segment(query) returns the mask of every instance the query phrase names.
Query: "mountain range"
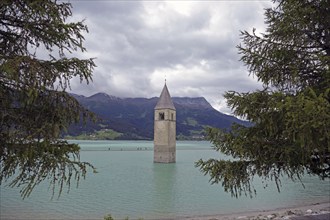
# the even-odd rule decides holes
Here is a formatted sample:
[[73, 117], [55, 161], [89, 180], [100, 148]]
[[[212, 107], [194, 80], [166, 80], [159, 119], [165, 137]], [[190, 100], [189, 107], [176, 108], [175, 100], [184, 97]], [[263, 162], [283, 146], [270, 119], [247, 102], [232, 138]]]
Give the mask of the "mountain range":
[[[111, 130], [117, 133], [116, 139], [153, 139], [153, 130], [154, 108], [157, 104], [158, 98], [120, 98], [103, 93], [98, 93], [88, 97], [74, 94], [70, 94], [81, 104], [86, 108], [96, 114], [101, 119], [95, 123], [89, 121], [85, 126], [81, 123], [71, 126], [68, 131], [68, 135], [75, 136], [82, 134], [82, 133], [91, 135], [96, 132], [102, 130]], [[176, 109], [177, 115], [177, 135], [178, 139], [203, 139], [204, 135], [204, 129], [208, 126], [229, 129], [232, 123], [237, 123], [249, 126], [249, 122], [243, 121], [231, 116], [222, 113], [216, 110], [209, 104], [205, 98], [201, 97], [192, 98], [186, 97], [173, 97], [172, 100]]]

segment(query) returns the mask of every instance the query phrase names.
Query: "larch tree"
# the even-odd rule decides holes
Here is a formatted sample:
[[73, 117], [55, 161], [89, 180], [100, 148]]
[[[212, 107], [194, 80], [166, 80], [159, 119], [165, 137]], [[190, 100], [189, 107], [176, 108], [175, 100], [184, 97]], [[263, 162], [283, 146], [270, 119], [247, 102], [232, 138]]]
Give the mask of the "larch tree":
[[2, 0], [0, 4], [0, 184], [7, 184], [12, 187], [19, 187], [23, 198], [30, 195], [35, 186], [48, 179], [54, 194], [57, 188], [60, 194], [64, 185], [69, 187], [72, 181], [79, 182], [80, 177], [85, 177], [88, 170], [95, 170], [92, 164], [80, 161], [79, 152], [79, 146], [60, 139], [61, 132], [71, 124], [94, 116], [86, 110], [72, 97], [66, 91], [70, 89], [70, 80], [76, 76], [87, 83], [91, 81], [92, 72], [95, 65], [93, 59], [79, 59], [72, 54], [87, 50], [83, 47], [84, 38], [82, 33], [89, 31], [83, 22], [68, 22], [67, 19], [72, 15], [71, 4], [54, 0]]
[[243, 62], [248, 68], [250, 75], [256, 76], [263, 85], [263, 89], [252, 92], [240, 93], [233, 91], [226, 92], [224, 96], [227, 100], [227, 104], [233, 109], [234, 114], [251, 121], [251, 128], [234, 124], [229, 132], [212, 127], [207, 130], [209, 140], [213, 143], [216, 150], [231, 157], [231, 160], [212, 159], [206, 160], [199, 160], [196, 164], [205, 175], [210, 175], [210, 183], [221, 183], [226, 191], [237, 197], [243, 194], [253, 196], [256, 192], [252, 182], [255, 177], [261, 178], [266, 185], [268, 181], [275, 181], [279, 192], [282, 178], [289, 178], [293, 181], [301, 181], [301, 177], [306, 174], [316, 175], [323, 179], [330, 177], [330, 38], [330, 0], [274, 0], [274, 7], [265, 10], [265, 22], [267, 26], [265, 33], [257, 35], [254, 29], [252, 33], [245, 31], [241, 32], [242, 44], [237, 46]]

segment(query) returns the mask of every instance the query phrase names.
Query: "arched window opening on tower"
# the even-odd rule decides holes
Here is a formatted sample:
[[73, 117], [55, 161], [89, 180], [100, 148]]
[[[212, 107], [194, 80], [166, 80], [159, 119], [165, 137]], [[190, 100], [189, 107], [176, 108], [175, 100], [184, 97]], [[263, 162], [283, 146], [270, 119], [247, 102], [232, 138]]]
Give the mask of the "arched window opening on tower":
[[175, 114], [171, 113], [171, 118], [172, 122], [174, 119], [174, 115]]
[[164, 112], [160, 112], [159, 115], [159, 120], [165, 120], [165, 116]]

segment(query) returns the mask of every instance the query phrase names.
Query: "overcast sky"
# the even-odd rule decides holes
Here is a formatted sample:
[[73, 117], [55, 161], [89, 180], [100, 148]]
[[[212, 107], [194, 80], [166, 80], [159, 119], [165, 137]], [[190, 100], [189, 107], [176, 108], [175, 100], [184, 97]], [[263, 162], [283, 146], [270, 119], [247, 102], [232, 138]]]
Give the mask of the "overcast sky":
[[236, 47], [240, 42], [240, 30], [246, 30], [251, 32], [254, 27], [259, 32], [264, 32], [264, 8], [271, 7], [271, 1], [160, 1], [109, 1], [92, 0], [88, 1], [71, 1], [73, 8], [73, 16], [75, 20], [84, 20], [89, 29], [89, 33], [84, 33], [85, 39], [84, 45], [88, 51], [82, 57], [87, 58], [96, 57], [96, 67], [93, 74], [93, 84], [80, 84], [78, 80], [72, 82], [72, 92], [83, 95], [88, 96], [101, 92], [120, 97], [144, 97], [148, 98], [159, 96], [166, 78], [168, 87], [172, 97], [205, 97], [210, 104], [218, 110], [225, 113], [230, 113], [222, 94], [226, 91], [231, 90], [243, 92], [251, 91], [261, 87], [255, 78], [248, 76], [247, 68], [239, 61], [240, 57]]

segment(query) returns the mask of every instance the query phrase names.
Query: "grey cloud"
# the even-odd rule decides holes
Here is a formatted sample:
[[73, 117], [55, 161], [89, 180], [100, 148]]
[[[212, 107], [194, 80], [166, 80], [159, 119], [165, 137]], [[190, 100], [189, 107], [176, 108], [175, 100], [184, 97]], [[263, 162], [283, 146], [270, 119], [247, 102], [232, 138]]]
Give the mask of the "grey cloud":
[[[164, 75], [168, 74], [169, 88], [176, 96], [204, 96], [220, 109], [225, 109], [222, 101], [220, 106], [216, 100], [222, 100], [221, 94], [227, 90], [248, 91], [260, 87], [256, 80], [249, 78], [246, 69], [240, 61], [236, 45], [240, 44], [239, 30], [250, 30], [254, 27], [263, 27], [263, 8], [270, 5], [270, 2], [249, 1], [245, 2], [241, 1], [229, 2], [225, 1], [215, 2], [194, 2], [188, 15], [180, 13], [168, 6], [166, 2], [116, 1], [73, 1], [73, 14], [78, 18], [85, 18], [90, 31], [86, 36], [85, 45], [90, 55], [97, 57], [96, 63], [98, 67], [94, 71], [94, 83], [88, 86], [79, 84], [77, 80], [72, 82], [73, 92], [86, 95], [91, 95], [96, 92], [106, 92], [112, 95], [124, 97], [150, 97], [159, 95], [163, 83], [157, 86], [154, 82], [163, 82]], [[151, 12], [157, 15], [147, 14]]]

